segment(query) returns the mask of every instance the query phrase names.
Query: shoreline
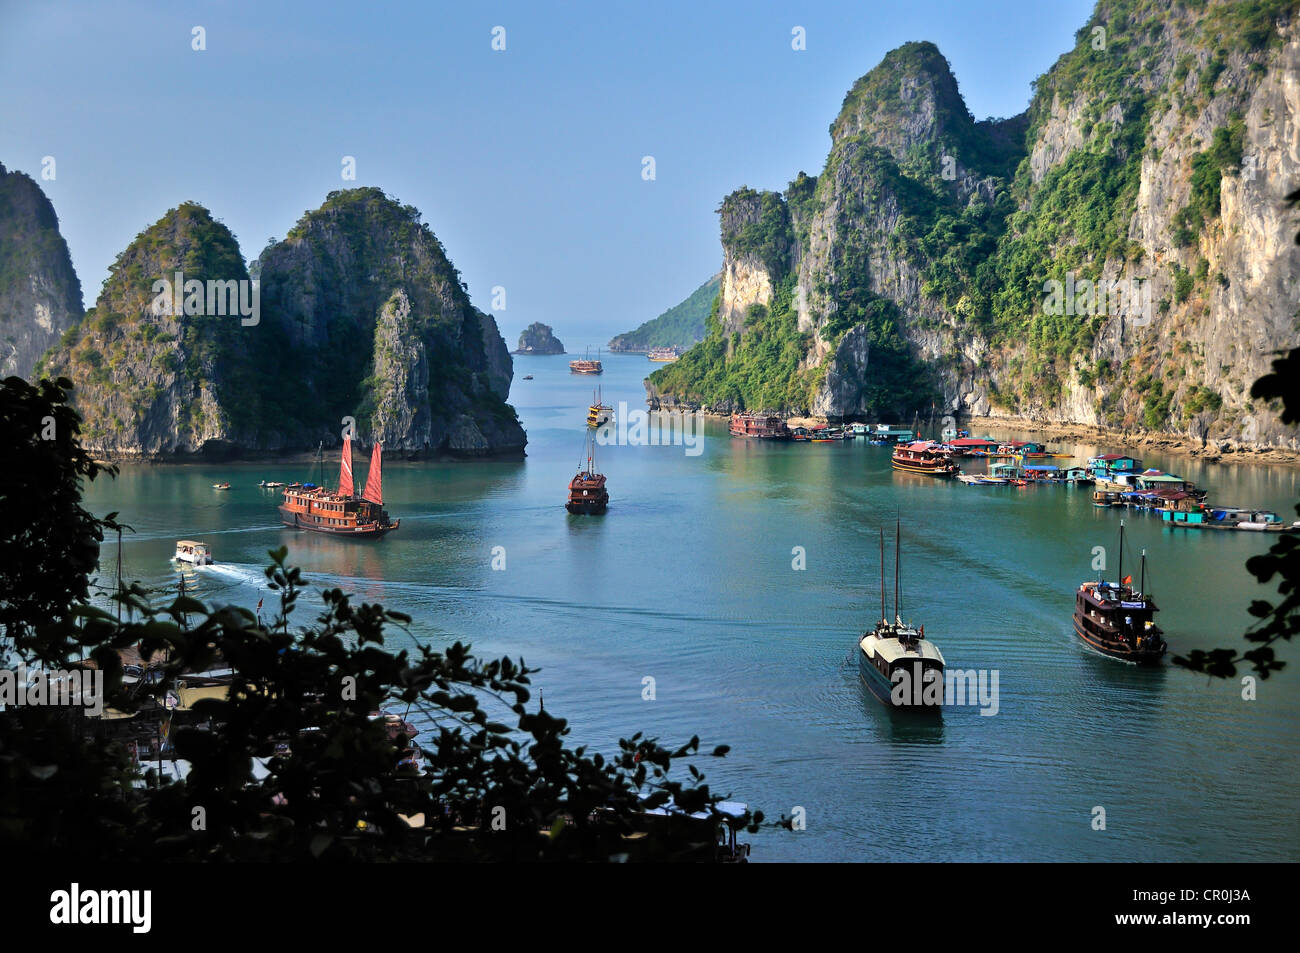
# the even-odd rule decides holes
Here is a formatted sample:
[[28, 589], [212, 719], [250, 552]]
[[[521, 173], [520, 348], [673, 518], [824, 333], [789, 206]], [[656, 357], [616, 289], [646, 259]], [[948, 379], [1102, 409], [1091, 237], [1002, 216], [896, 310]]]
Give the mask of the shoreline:
[[[993, 436], [1000, 432], [1028, 432], [1044, 438], [1095, 444], [1113, 444], [1123, 449], [1143, 448], [1192, 457], [1211, 463], [1240, 463], [1276, 466], [1300, 466], [1300, 451], [1277, 447], [1254, 447], [1227, 440], [1197, 440], [1181, 435], [1147, 432], [1133, 432], [1096, 425], [1043, 421], [1017, 416], [983, 416], [958, 418], [958, 423], [978, 437], [977, 428]], [[828, 420], [822, 417], [791, 416], [784, 419], [791, 426], [809, 427], [815, 424], [827, 424]], [[721, 420], [729, 420], [731, 415], [705, 411], [705, 416]]]

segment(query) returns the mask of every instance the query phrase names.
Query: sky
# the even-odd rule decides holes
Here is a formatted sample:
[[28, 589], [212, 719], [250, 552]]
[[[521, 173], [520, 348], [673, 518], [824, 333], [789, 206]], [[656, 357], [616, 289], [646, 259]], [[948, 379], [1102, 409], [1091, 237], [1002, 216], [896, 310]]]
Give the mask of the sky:
[[[47, 2], [0, 0], [0, 164], [36, 177], [55, 207], [89, 308], [114, 259], [136, 235], [184, 200], [198, 201], [234, 232], [248, 260], [336, 189], [371, 185], [420, 210], [460, 271], [477, 306], [494, 314], [510, 346], [533, 320], [551, 325], [570, 351], [601, 345], [685, 298], [722, 265], [716, 209], [724, 195], [743, 185], [780, 190], [800, 171], [819, 173], [829, 150], [828, 129], [852, 83], [904, 41], [931, 40], [945, 54], [975, 118], [1014, 116], [1028, 105], [1032, 82], [1066, 51], [1092, 11], [1092, 0], [765, 2], [540, 3], [444, 2]], [[355, 180], [343, 179], [344, 156], [355, 158]], [[806, 49], [793, 50], [794, 28], [802, 26]], [[504, 288], [504, 310], [492, 309], [496, 287]], [[644, 178], [646, 156], [654, 159], [654, 179]]]

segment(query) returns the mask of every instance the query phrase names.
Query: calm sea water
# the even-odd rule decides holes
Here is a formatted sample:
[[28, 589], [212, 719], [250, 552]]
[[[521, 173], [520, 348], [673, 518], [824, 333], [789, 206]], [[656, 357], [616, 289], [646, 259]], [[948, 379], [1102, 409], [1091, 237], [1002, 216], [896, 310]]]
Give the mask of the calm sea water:
[[[609, 479], [612, 505], [604, 517], [571, 517], [562, 508], [566, 487], [582, 456], [586, 407], [598, 382], [606, 403], [643, 408], [642, 378], [655, 367], [643, 357], [612, 355], [601, 379], [570, 376], [566, 357], [518, 358], [512, 398], [529, 435], [528, 458], [521, 462], [385, 464], [385, 503], [402, 528], [378, 542], [356, 543], [287, 530], [277, 523], [275, 492], [258, 489], [257, 480], [315, 479], [307, 465], [131, 466], [87, 494], [96, 513], [118, 510], [135, 529], [123, 548], [127, 576], [162, 588], [176, 585], [169, 560], [176, 538], [200, 538], [213, 544], [218, 565], [186, 574], [202, 598], [253, 607], [262, 594], [265, 551], [284, 543], [313, 584], [342, 587], [413, 615], [414, 625], [389, 643], [471, 641], [480, 656], [512, 655], [542, 669], [535, 681], [549, 710], [570, 720], [575, 741], [612, 751], [617, 738], [641, 730], [674, 744], [698, 733], [706, 745], [731, 744], [729, 757], [700, 761], [713, 785], [775, 817], [802, 807], [808, 829], [755, 835], [753, 860], [1300, 860], [1299, 654], [1284, 647], [1292, 668], [1260, 684], [1256, 701], [1242, 701], [1240, 683], [1205, 679], [1170, 666], [1141, 670], [1091, 653], [1071, 633], [1073, 591], [1092, 571], [1093, 547], [1104, 546], [1115, 568], [1119, 513], [1093, 508], [1087, 489], [974, 487], [891, 472], [887, 450], [864, 443], [762, 445], [728, 438], [724, 423], [710, 422], [698, 457], [672, 446], [601, 447], [598, 463]], [[858, 636], [879, 615], [878, 527], [903, 520], [903, 610], [942, 648], [950, 668], [998, 670], [1001, 710], [992, 718], [959, 711], [929, 722], [884, 709], [859, 683], [854, 652]], [[1171, 651], [1238, 644], [1251, 599], [1269, 595], [1243, 568], [1270, 540], [1253, 534], [1174, 530], [1147, 516], [1129, 514], [1125, 574], [1143, 547]], [[1290, 519], [1300, 489], [1293, 469], [1205, 464], [1186, 458], [1146, 454], [1145, 461], [1210, 486], [1212, 501], [1272, 508]], [[1125, 447], [1070, 445], [1079, 457]], [[1106, 809], [1106, 831], [1091, 828], [1097, 806]], [[493, 547], [504, 547], [505, 570], [492, 569]], [[793, 569], [795, 546], [804, 548], [806, 569]], [[654, 678], [655, 700], [642, 698], [645, 677]]]

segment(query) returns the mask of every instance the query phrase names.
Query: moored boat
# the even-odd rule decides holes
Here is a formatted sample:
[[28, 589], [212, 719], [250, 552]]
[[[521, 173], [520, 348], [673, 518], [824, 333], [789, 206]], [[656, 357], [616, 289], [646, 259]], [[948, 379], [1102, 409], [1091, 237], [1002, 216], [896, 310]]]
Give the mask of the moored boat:
[[681, 352], [675, 347], [655, 347], [649, 349], [647, 356], [650, 361], [657, 362], [670, 362], [674, 361], [679, 357]]
[[790, 439], [791, 434], [785, 420], [779, 416], [753, 413], [736, 413], [731, 416], [729, 424], [729, 434], [734, 437], [777, 440]]
[[400, 520], [392, 520], [382, 504], [382, 445], [375, 442], [364, 491], [358, 496], [354, 491], [352, 468], [351, 439], [344, 437], [338, 489], [334, 493], [317, 484], [291, 485], [283, 489], [283, 502], [278, 508], [283, 524], [296, 528], [354, 538], [377, 538], [399, 528]]
[[938, 477], [951, 477], [961, 473], [960, 469], [941, 445], [928, 441], [919, 441], [895, 447], [891, 460], [893, 469], [908, 472], [916, 472]]
[[1076, 633], [1089, 646], [1110, 657], [1139, 664], [1157, 664], [1168, 648], [1162, 631], [1154, 621], [1154, 614], [1159, 609], [1145, 590], [1145, 550], [1142, 551], [1139, 587], [1134, 589], [1132, 576], [1123, 576], [1123, 523], [1121, 519], [1119, 555], [1118, 582], [1092, 581], [1082, 583], [1076, 591], [1073, 625]]
[[572, 373], [596, 375], [603, 373], [603, 365], [599, 357], [599, 349], [598, 352], [598, 358], [594, 360], [590, 359], [589, 352], [589, 348], [584, 359], [576, 359], [568, 363]]
[[860, 678], [876, 699], [889, 706], [933, 713], [941, 713], [944, 696], [944, 658], [937, 646], [925, 638], [924, 627], [902, 622], [899, 604], [899, 583], [901, 526], [896, 525], [894, 622], [889, 622], [886, 614], [883, 527], [880, 531], [881, 614], [873, 629], [860, 637], [858, 658]]

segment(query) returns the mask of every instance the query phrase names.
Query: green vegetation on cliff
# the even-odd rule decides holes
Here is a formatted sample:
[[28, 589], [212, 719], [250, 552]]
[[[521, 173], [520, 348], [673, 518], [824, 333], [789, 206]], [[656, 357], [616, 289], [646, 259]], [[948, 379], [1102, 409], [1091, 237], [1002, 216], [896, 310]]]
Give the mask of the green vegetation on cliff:
[[681, 395], [703, 405], [774, 411], [806, 408], [812, 399], [813, 372], [799, 370], [809, 344], [809, 336], [797, 331], [797, 314], [793, 306], [794, 276], [788, 275], [776, 286], [770, 306], [755, 304], [748, 309], [742, 330], [728, 334], [718, 319], [717, 298], [709, 316], [704, 340], [676, 361], [655, 371], [649, 380], [664, 392]]
[[694, 291], [683, 301], [631, 331], [617, 336], [608, 343], [612, 351], [640, 351], [658, 347], [675, 347], [688, 348], [702, 340], [706, 333], [706, 326], [713, 302], [719, 291], [721, 283], [720, 275], [715, 275]]
[[[509, 355], [492, 318], [474, 309], [441, 244], [412, 206], [402, 206], [375, 188], [331, 192], [322, 207], [303, 216], [284, 241], [265, 248], [254, 269], [261, 284], [255, 288], [233, 235], [203, 207], [186, 202], [141, 233], [115, 261], [95, 307], [50, 353], [43, 369], [72, 378], [88, 442], [100, 452], [153, 456], [205, 451], [296, 450], [336, 441], [346, 418], [353, 418], [362, 440], [382, 440], [391, 451], [475, 453], [521, 450], [526, 438], [506, 403], [512, 370]], [[155, 282], [172, 282], [180, 271], [186, 284], [199, 282], [195, 309], [159, 308]], [[213, 283], [236, 286], [235, 300], [257, 306], [257, 314], [213, 312]]]
[[[725, 261], [722, 315], [696, 350], [650, 379], [663, 393], [698, 401], [795, 410], [814, 404], [851, 413], [929, 409], [941, 377], [946, 401], [965, 400], [980, 392], [1011, 410], [1043, 409], [1080, 397], [1075, 385], [1097, 386], [1098, 416], [1110, 423], [1162, 427], [1224, 408], [1225, 354], [1214, 374], [1193, 351], [1166, 351], [1129, 331], [1174, 308], [1186, 322], [1227, 275], [1212, 275], [1206, 256], [1156, 263], [1162, 236], [1187, 249], [1204, 235], [1213, 242], [1224, 176], [1236, 176], [1244, 157], [1249, 99], [1300, 8], [1296, 0], [1244, 2], [1101, 0], [1072, 47], [1036, 83], [1028, 111], [1010, 119], [972, 120], [944, 57], [932, 43], [906, 43], [853, 85], [832, 125], [828, 163], [817, 177], [800, 173], [784, 194], [737, 189], [720, 206]], [[1044, 285], [1118, 279], [1131, 297], [1111, 295], [1086, 314], [1044, 308]], [[1162, 195], [1188, 195], [1181, 207], [1138, 210], [1143, 181]], [[1155, 282], [1159, 301], [1142, 300], [1143, 321], [1107, 324], [1117, 313], [1127, 313]], [[805, 331], [780, 298], [792, 275]], [[777, 294], [771, 305], [756, 311], [751, 303], [766, 297], [767, 281]], [[1121, 350], [1116, 360], [1091, 359], [1096, 348]]]

